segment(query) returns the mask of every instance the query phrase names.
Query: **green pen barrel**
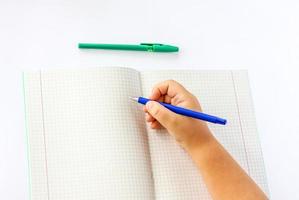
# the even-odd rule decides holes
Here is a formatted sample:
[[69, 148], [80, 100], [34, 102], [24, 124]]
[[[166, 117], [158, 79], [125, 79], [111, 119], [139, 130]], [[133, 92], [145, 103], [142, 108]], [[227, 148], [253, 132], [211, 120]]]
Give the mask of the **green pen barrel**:
[[83, 43], [79, 43], [78, 46], [79, 48], [88, 49], [101, 49], [118, 50], [125, 50], [142, 51], [148, 51], [148, 48], [146, 46], [136, 45], [116, 44], [99, 44]]

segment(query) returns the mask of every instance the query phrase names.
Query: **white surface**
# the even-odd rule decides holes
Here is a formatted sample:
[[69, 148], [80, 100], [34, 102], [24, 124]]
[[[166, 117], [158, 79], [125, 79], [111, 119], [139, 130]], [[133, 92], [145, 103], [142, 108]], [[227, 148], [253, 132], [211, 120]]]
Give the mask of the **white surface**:
[[[133, 0], [121, 1], [112, 0], [76, 1], [67, 1], [49, 0], [41, 2], [30, 0], [26, 1], [2, 0], [0, 4], [0, 89], [1, 93], [0, 112], [0, 199], [28, 199], [27, 164], [24, 125], [21, 71], [27, 69], [89, 67], [111, 65], [158, 69], [164, 68], [231, 69], [241, 68], [249, 69], [253, 96], [270, 189], [271, 199], [298, 199], [299, 170], [299, 122], [299, 108], [297, 104], [299, 100], [299, 81], [298, 77], [299, 55], [299, 2], [295, 0], [258, 0], [248, 1], [232, 0], [176, 1], [168, 0], [160, 1], [156, 0], [150, 1]], [[81, 51], [76, 48], [78, 42], [132, 43], [154, 41], [162, 43], [173, 43], [181, 48], [180, 54], [153, 54], [142, 52]]]

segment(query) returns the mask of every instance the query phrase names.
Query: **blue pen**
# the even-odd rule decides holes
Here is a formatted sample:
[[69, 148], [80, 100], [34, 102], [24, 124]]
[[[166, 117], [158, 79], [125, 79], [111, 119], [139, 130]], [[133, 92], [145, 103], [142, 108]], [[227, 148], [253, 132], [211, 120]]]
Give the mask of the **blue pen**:
[[[161, 102], [158, 102], [162, 105], [172, 111], [178, 114], [194, 118], [209, 122], [219, 124], [225, 125], [227, 121], [228, 120], [224, 119], [214, 116], [210, 115], [204, 113], [191, 110], [180, 107], [174, 106], [173, 105]], [[149, 99], [142, 97], [129, 97], [133, 100], [141, 104], [145, 105], [151, 99]]]

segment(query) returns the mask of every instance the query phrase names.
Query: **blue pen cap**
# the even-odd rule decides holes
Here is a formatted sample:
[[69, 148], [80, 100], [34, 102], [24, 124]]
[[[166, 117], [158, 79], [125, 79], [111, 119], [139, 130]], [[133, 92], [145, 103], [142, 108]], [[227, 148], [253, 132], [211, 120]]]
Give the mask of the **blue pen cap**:
[[224, 125], [228, 122], [226, 121], [228, 120], [220, 118], [216, 118], [215, 123]]

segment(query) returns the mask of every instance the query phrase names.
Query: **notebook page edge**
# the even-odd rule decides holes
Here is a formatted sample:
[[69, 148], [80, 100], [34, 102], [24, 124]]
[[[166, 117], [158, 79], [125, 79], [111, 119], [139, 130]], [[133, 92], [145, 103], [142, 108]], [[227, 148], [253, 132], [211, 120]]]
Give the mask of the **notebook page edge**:
[[[23, 86], [24, 94], [25, 116], [26, 135], [27, 143], [28, 172], [29, 189], [29, 193], [30, 199], [49, 199], [48, 196], [47, 177], [42, 175], [45, 174], [46, 169], [45, 164], [45, 153], [43, 147], [39, 144], [43, 144], [44, 142], [42, 135], [37, 134], [43, 130], [42, 119], [42, 113], [40, 101], [41, 97], [40, 95], [39, 72], [23, 72]], [[33, 165], [38, 167], [34, 171], [32, 168]], [[34, 180], [39, 176], [39, 181]], [[33, 143], [34, 140], [38, 140]]]
[[[243, 127], [246, 127], [242, 130], [246, 133], [244, 134], [245, 140], [245, 145], [247, 150], [253, 150], [248, 158], [250, 159], [249, 164], [249, 168], [251, 173], [250, 176], [252, 176], [260, 187], [261, 187], [268, 197], [270, 197], [269, 189], [268, 184], [264, 161], [262, 148], [261, 146], [259, 133], [258, 131], [253, 102], [250, 85], [248, 70], [231, 70], [232, 77], [235, 83], [236, 95], [237, 100], [240, 107], [240, 119]], [[242, 91], [246, 91], [245, 93]]]

